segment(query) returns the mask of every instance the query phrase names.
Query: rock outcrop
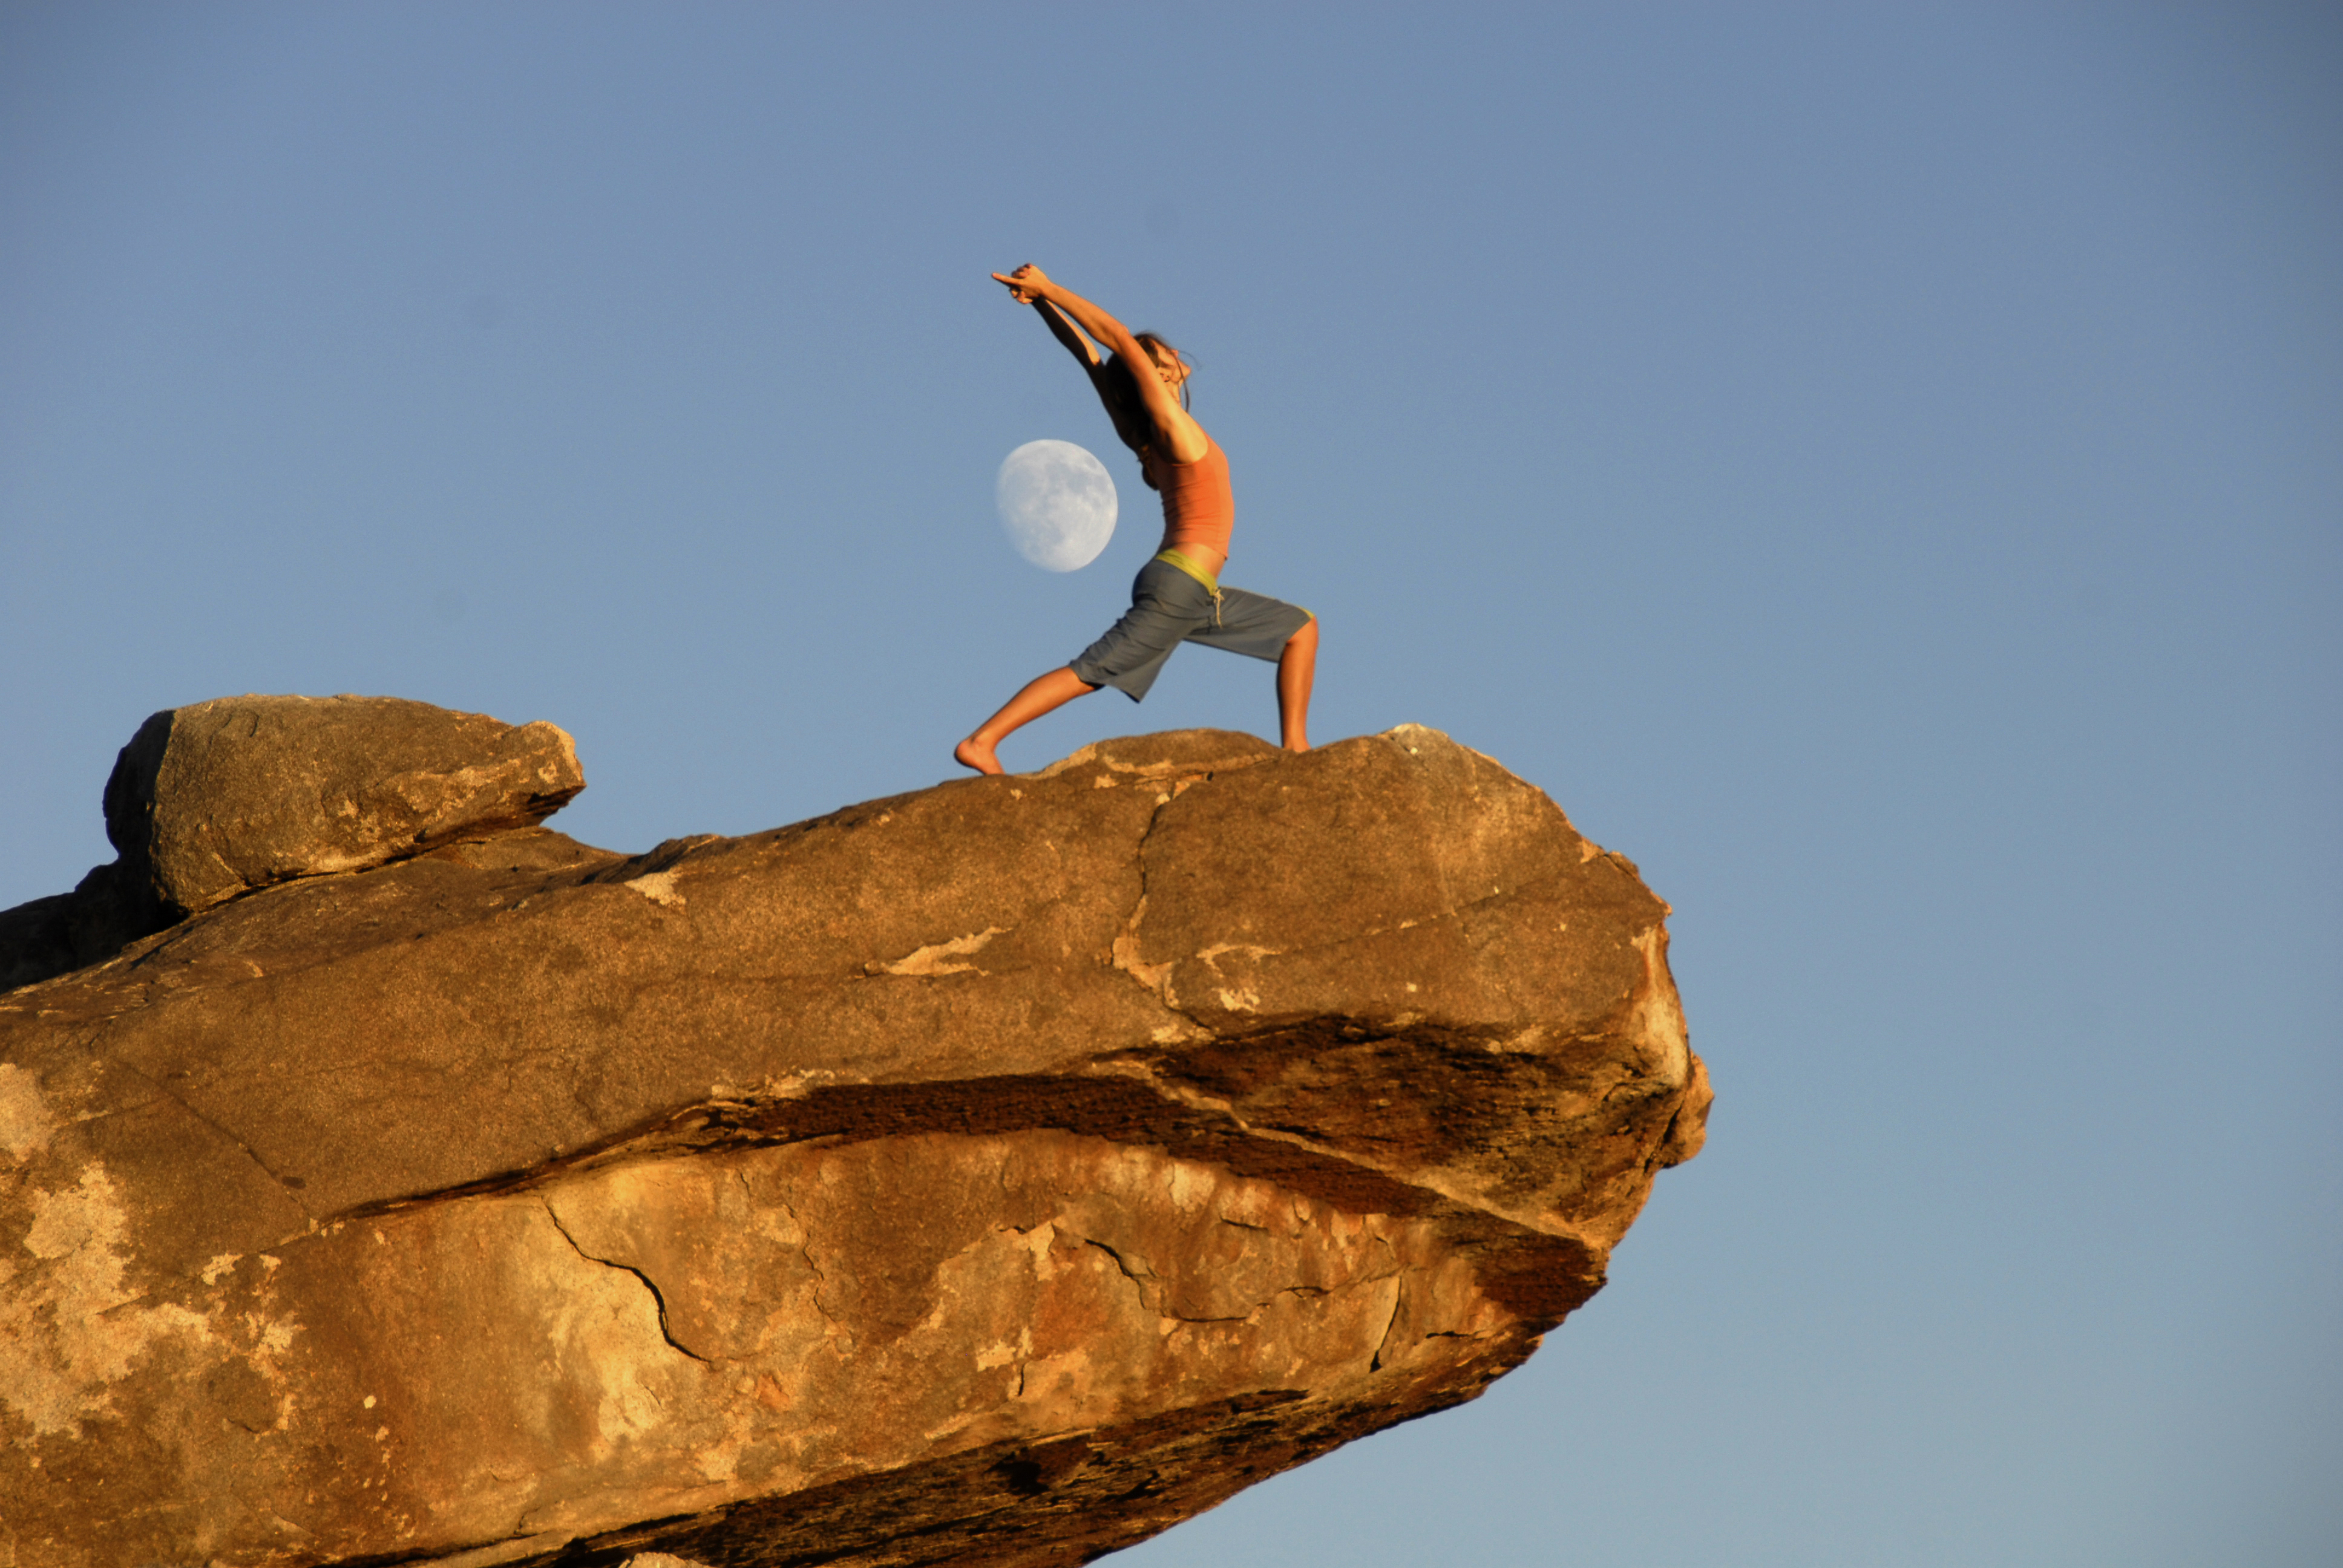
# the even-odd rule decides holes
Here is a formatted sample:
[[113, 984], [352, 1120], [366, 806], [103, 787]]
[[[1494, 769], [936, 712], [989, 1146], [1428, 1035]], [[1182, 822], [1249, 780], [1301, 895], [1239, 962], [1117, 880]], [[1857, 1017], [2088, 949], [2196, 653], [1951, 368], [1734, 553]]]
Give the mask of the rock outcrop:
[[197, 911], [257, 888], [306, 876], [365, 869], [412, 856], [442, 842], [540, 822], [584, 788], [570, 737], [548, 722], [509, 727], [493, 719], [394, 698], [244, 696], [159, 712], [146, 721], [122, 753], [104, 795], [108, 835], [126, 865], [147, 883], [158, 903], [177, 916]]
[[437, 845], [539, 822], [579, 793], [585, 783], [569, 736], [548, 722], [517, 726], [397, 698], [247, 696], [221, 699], [151, 715], [122, 751], [103, 794], [106, 830], [118, 859], [93, 870], [75, 891], [0, 915], [0, 986], [26, 984], [93, 960], [173, 921], [259, 888], [303, 877], [369, 869], [424, 852]]
[[[746, 839], [683, 839], [628, 859], [530, 825], [448, 835], [427, 804], [376, 836], [407, 858], [354, 871], [327, 857], [133, 942], [106, 962], [0, 996], [0, 1564], [613, 1563], [651, 1551], [721, 1564], [1058, 1563], [1124, 1546], [1345, 1441], [1473, 1397], [1592, 1293], [1658, 1171], [1698, 1151], [1709, 1098], [1665, 963], [1664, 906], [1535, 789], [1435, 732], [1412, 727], [1293, 757], [1238, 735], [1201, 730], [1103, 743], [1036, 775], [960, 780]], [[249, 889], [299, 860], [229, 835], [209, 849]]]

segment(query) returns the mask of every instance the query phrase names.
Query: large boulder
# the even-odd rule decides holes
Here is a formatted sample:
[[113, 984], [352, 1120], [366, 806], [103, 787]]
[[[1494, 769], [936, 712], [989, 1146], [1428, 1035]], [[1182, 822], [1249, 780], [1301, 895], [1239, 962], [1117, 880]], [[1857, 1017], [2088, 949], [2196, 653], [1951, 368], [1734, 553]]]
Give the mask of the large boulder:
[[569, 736], [543, 721], [520, 726], [396, 698], [252, 696], [216, 699], [152, 715], [121, 753], [104, 795], [108, 839], [166, 910], [192, 913], [257, 888], [306, 876], [365, 869], [417, 854], [441, 842], [542, 821], [586, 785]]
[[708, 1563], [1057, 1563], [1132, 1543], [1337, 1443], [1475, 1395], [1593, 1292], [1659, 1170], [1696, 1151], [1709, 1099], [1665, 964], [1664, 906], [1534, 789], [1435, 732], [1412, 727], [1294, 756], [1225, 732], [1182, 732], [1094, 746], [1040, 774], [960, 780], [749, 838], [679, 839], [628, 859], [532, 827], [455, 840], [356, 876], [290, 881], [208, 910], [92, 969], [0, 995], [0, 1514], [27, 1563], [609, 1563], [654, 1549]]
[[251, 696], [221, 699], [152, 714], [120, 753], [104, 793], [105, 824], [117, 860], [93, 869], [75, 891], [0, 912], [0, 986], [23, 985], [96, 960], [186, 916], [264, 887], [304, 877], [362, 870], [422, 853], [439, 844], [540, 822], [585, 788], [570, 737], [549, 722], [518, 725], [397, 698]]

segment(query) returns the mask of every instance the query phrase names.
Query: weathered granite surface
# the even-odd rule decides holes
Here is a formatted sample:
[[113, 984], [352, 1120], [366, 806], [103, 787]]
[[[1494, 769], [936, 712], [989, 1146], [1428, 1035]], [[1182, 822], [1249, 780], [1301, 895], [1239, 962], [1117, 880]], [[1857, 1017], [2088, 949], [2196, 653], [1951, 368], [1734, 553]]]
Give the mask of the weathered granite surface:
[[653, 1550], [710, 1564], [1067, 1563], [1136, 1541], [1337, 1443], [1473, 1396], [1592, 1293], [1658, 1171], [1698, 1151], [1709, 1097], [1666, 970], [1664, 905], [1534, 789], [1435, 732], [1412, 727], [1291, 757], [1248, 737], [1199, 730], [1104, 743], [1037, 775], [960, 780], [749, 838], [679, 839], [628, 859], [529, 826], [459, 839], [390, 865], [264, 886], [136, 941], [105, 964], [0, 994], [0, 1564], [615, 1563]]

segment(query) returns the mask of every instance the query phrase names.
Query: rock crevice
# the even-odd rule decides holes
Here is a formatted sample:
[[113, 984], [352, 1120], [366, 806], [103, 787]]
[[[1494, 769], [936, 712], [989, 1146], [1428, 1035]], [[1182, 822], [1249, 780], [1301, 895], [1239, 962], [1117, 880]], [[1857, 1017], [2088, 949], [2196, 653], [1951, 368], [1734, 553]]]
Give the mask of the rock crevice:
[[666, 1298], [656, 1281], [640, 1267], [614, 1259], [595, 1255], [584, 1247], [563, 1221], [558, 1209], [548, 1200], [544, 1206], [548, 1219], [566, 1241], [586, 1261], [632, 1275], [651, 1296], [661, 1338], [675, 1351], [695, 1361], [709, 1364], [717, 1358], [702, 1355], [677, 1339], [670, 1323]]

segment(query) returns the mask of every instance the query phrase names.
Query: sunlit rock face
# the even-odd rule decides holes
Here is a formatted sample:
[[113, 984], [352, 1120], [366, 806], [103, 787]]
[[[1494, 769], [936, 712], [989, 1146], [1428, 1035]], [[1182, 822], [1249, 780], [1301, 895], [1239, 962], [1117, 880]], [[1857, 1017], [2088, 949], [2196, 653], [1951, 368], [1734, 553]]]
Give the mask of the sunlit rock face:
[[1535, 789], [1435, 732], [1411, 727], [1292, 757], [1242, 736], [1202, 730], [1107, 742], [1035, 775], [961, 780], [749, 838], [679, 839], [629, 859], [531, 826], [482, 829], [372, 869], [294, 875], [233, 896], [92, 966], [0, 995], [0, 1563], [590, 1563], [661, 1553], [704, 1563], [1059, 1563], [1131, 1543], [1347, 1440], [1473, 1396], [1591, 1294], [1658, 1171], [1697, 1151], [1709, 1099], [1665, 964], [1664, 906]]

